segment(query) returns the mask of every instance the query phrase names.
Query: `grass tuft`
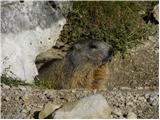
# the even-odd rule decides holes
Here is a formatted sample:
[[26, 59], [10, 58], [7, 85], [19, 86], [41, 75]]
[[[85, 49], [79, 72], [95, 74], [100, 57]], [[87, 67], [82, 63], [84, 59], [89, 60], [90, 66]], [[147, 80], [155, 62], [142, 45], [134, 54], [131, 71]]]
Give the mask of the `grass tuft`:
[[[103, 38], [104, 41], [107, 41], [113, 46], [115, 53], [118, 51], [121, 53], [124, 53], [129, 49], [135, 46], [140, 43], [147, 37], [153, 33], [154, 24], [146, 24], [143, 18], [147, 14], [147, 10], [151, 10], [155, 4], [159, 3], [158, 2], [152, 1], [140, 1], [142, 2], [135, 1], [137, 2], [129, 1], [125, 2], [119, 1], [107, 1], [109, 2], [101, 1], [102, 2], [96, 1], [75, 1], [77, 2], [73, 2], [73, 9], [68, 15], [67, 20], [67, 24], [65, 25], [63, 30], [61, 34], [60, 40], [66, 43], [72, 43], [76, 41], [81, 36], [87, 35], [96, 37]], [[139, 14], [142, 13], [144, 14]]]
[[26, 81], [21, 81], [20, 79], [16, 78], [8, 77], [7, 75], [3, 74], [2, 73], [1, 79], [1, 83], [3, 83], [9, 86], [16, 86], [17, 87], [19, 85], [24, 85], [22, 86], [30, 85], [31, 85], [31, 84], [24, 82]]

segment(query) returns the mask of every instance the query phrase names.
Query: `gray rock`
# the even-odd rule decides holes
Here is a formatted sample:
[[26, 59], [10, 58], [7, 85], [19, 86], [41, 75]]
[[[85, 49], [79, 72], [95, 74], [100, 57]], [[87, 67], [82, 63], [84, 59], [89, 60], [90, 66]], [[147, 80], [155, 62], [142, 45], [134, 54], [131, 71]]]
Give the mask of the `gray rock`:
[[129, 119], [137, 119], [137, 116], [134, 112], [130, 111], [129, 110], [127, 117]]
[[7, 101], [11, 100], [8, 98], [10, 97], [6, 97], [2, 100]]
[[2, 83], [2, 87], [5, 89], [10, 89], [10, 86], [3, 84]]
[[[0, 70], [2, 74], [6, 74], [11, 77], [20, 79], [27, 82], [33, 83], [34, 77], [39, 74], [38, 73], [35, 63], [35, 58], [41, 53], [48, 50], [49, 49], [53, 46], [55, 45], [57, 39], [58, 39], [61, 29], [62, 31], [63, 26], [66, 22], [66, 20], [63, 13], [67, 14], [67, 9], [71, 8], [70, 4], [67, 4], [70, 2], [61, 2], [57, 1], [56, 3], [58, 9], [54, 8], [48, 1], [29, 1], [25, 0], [24, 2], [16, 1], [4, 1], [1, 6], [1, 30], [2, 36], [1, 34], [2, 40], [1, 38], [2, 48], [2, 66]], [[59, 4], [62, 7], [58, 7]]]
[[145, 97], [148, 103], [152, 106], [158, 106], [159, 102], [159, 93], [157, 92], [155, 92], [151, 94], [146, 94]]
[[25, 91], [26, 90], [25, 86], [19, 85], [18, 87], [21, 91]]
[[96, 94], [91, 96], [85, 97], [83, 98], [78, 101], [74, 102], [75, 103], [70, 103], [66, 104], [60, 109], [55, 112], [55, 114], [54, 118], [57, 119], [78, 119], [76, 118], [83, 119], [93, 119], [97, 118], [102, 119], [106, 118], [110, 118], [111, 110], [111, 109], [108, 104], [105, 98], [106, 97], [104, 97], [100, 94]]

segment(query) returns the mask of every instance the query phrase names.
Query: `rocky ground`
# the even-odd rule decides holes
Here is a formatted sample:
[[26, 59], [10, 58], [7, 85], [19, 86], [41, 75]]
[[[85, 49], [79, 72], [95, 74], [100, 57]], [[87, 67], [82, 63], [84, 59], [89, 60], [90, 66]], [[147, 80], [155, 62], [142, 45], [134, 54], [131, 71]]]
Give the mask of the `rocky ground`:
[[[111, 112], [109, 112], [110, 116], [110, 118], [158, 118], [159, 114], [158, 110], [159, 106], [158, 102], [159, 98], [159, 94], [157, 89], [150, 90], [148, 89], [140, 89], [142, 88], [136, 89], [125, 88], [121, 89], [115, 89], [111, 91], [107, 90], [101, 91], [91, 91], [79, 89], [75, 90], [54, 90], [42, 89], [34, 88], [30, 86], [26, 86], [10, 87], [6, 85], [2, 84], [1, 86], [2, 90], [1, 101], [2, 106], [1, 107], [1, 118], [38, 118], [38, 113], [43, 110], [43, 108], [49, 101], [51, 105], [48, 106], [48, 107], [52, 105], [56, 107], [56, 109], [59, 109], [67, 103], [72, 103], [65, 108], [65, 111], [71, 111], [70, 105], [74, 106], [73, 102], [83, 98], [84, 97], [91, 95], [100, 94], [104, 96], [108, 105], [110, 106]], [[97, 109], [97, 105], [98, 107], [101, 103], [101, 100], [99, 100], [97, 104], [93, 104], [93, 109]], [[89, 111], [91, 107], [89, 107], [85, 109], [85, 113]], [[93, 115], [92, 110], [90, 114], [91, 116]], [[47, 116], [50, 112], [49, 110], [48, 113], [46, 111]], [[88, 101], [92, 103], [93, 100]], [[50, 117], [54, 119], [54, 116]], [[79, 108], [79, 110], [81, 106], [79, 106]], [[93, 117], [96, 118], [96, 116]], [[45, 108], [48, 109], [50, 108]]]
[[[154, 36], [150, 36], [147, 40], [128, 51], [128, 53], [123, 58], [120, 54], [116, 54], [109, 65], [110, 73], [110, 79], [108, 82], [107, 89], [102, 91], [90, 91], [83, 89], [62, 90], [46, 89], [35, 86], [23, 86], [19, 85], [18, 87], [5, 85], [4, 83], [1, 83], [1, 118], [53, 118], [140, 118], [144, 119], [148, 118], [157, 119], [159, 118], [159, 90], [158, 65], [159, 61], [158, 56], [159, 56], [158, 35], [158, 24], [157, 27], [157, 32]], [[38, 62], [48, 61], [42, 58], [54, 59], [52, 58], [57, 58], [62, 59], [69, 47], [65, 44], [58, 41], [56, 45], [51, 49], [46, 52], [49, 54], [43, 53], [43, 56], [38, 56]], [[38, 64], [38, 68], [39, 66], [42, 64]]]

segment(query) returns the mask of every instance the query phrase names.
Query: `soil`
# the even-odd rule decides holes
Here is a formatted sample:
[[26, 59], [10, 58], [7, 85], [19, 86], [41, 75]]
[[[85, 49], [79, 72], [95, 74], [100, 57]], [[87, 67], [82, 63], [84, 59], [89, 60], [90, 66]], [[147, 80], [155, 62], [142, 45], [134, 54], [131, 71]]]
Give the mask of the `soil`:
[[37, 117], [37, 113], [42, 110], [43, 106], [49, 102], [51, 102], [58, 105], [60, 104], [64, 104], [68, 102], [72, 102], [80, 99], [86, 96], [91, 95], [98, 93], [103, 95], [106, 99], [109, 105], [113, 108], [112, 117], [113, 118], [127, 118], [128, 113], [131, 111], [135, 114], [137, 118], [158, 118], [158, 113], [159, 115], [158, 108], [159, 108], [158, 101], [159, 95], [158, 90], [154, 89], [155, 90], [143, 89], [129, 89], [131, 88], [116, 89], [109, 91], [110, 90], [96, 91], [90, 91], [82, 89], [66, 90], [57, 90], [41, 89], [33, 87], [27, 86], [10, 87], [3, 84], [1, 86], [2, 90], [1, 103], [2, 101], [1, 112], [1, 118], [6, 119], [6, 118], [11, 119], [12, 118], [16, 119], [21, 118], [35, 118]]

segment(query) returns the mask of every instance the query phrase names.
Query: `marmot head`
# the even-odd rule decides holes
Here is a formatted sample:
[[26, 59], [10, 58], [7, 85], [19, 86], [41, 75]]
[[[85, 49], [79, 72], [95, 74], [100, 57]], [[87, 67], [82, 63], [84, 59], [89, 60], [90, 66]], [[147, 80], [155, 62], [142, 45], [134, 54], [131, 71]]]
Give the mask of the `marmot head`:
[[96, 39], [84, 39], [82, 40], [81, 40], [73, 45], [69, 51], [67, 55], [69, 58], [69, 59], [75, 66], [80, 65], [85, 65], [87, 63], [95, 65], [99, 65], [97, 66], [104, 64], [110, 60], [111, 60], [112, 55], [113, 51], [112, 46], [103, 41]]

